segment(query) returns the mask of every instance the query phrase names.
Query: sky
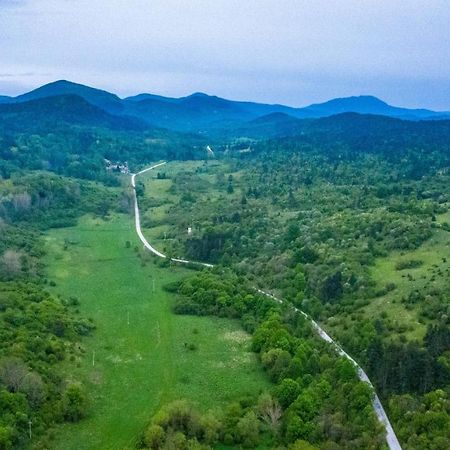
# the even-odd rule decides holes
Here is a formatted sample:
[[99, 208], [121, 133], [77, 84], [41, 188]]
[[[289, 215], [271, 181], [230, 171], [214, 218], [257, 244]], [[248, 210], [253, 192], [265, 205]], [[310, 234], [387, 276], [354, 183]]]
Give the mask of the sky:
[[450, 0], [72, 0], [0, 0], [0, 95], [17, 95], [57, 79], [66, 79], [111, 91], [122, 97], [143, 92], [172, 96], [183, 96], [195, 92], [204, 92], [227, 98], [302, 106], [336, 97], [371, 94], [397, 106], [450, 110]]

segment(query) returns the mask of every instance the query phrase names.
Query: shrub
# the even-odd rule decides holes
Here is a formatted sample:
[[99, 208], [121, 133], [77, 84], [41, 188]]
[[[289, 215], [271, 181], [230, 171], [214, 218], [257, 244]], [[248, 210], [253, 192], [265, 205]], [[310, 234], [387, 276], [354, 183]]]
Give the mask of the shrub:
[[417, 260], [411, 259], [409, 260], [402, 260], [397, 262], [395, 266], [395, 270], [399, 271], [407, 269], [411, 269], [420, 267], [424, 264], [422, 260]]

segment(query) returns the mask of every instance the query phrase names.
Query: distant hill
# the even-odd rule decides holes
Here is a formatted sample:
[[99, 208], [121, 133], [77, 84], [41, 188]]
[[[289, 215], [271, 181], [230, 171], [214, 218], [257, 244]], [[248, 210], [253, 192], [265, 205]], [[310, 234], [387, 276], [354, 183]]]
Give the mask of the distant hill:
[[319, 149], [330, 155], [340, 155], [344, 153], [382, 153], [391, 158], [401, 158], [405, 153], [419, 149], [424, 154], [436, 152], [440, 154], [445, 158], [450, 158], [450, 120], [411, 121], [389, 117], [370, 114], [363, 115], [358, 113], [344, 113], [333, 116], [311, 120], [299, 120], [298, 128], [293, 134], [273, 138], [279, 141], [277, 145], [271, 145], [272, 149], [303, 148], [312, 148]]
[[156, 126], [187, 132], [206, 132], [212, 127], [225, 127], [243, 121], [250, 120], [255, 117], [248, 113], [233, 102], [203, 94], [194, 94], [190, 96], [177, 99], [166, 98], [157, 96], [147, 95], [139, 96], [142, 100], [124, 100], [125, 108], [126, 113], [140, 118]]
[[256, 140], [298, 136], [303, 135], [329, 135], [331, 139], [338, 139], [342, 136], [354, 138], [363, 138], [369, 136], [382, 138], [384, 134], [392, 131], [396, 133], [404, 132], [413, 135], [418, 131], [429, 130], [447, 131], [450, 120], [416, 121], [412, 121], [380, 115], [355, 113], [344, 113], [312, 119], [300, 119], [284, 113], [272, 113], [247, 122], [236, 127], [231, 127], [224, 131], [220, 129], [211, 132], [212, 136], [231, 138], [247, 138]]
[[299, 125], [294, 119], [309, 119], [326, 117], [344, 113], [352, 113], [379, 115], [410, 120], [439, 120], [450, 118], [450, 112], [439, 112], [423, 109], [409, 109], [392, 106], [374, 96], [364, 96], [339, 98], [301, 108], [295, 108], [282, 105], [227, 100], [219, 97], [201, 93], [197, 93], [184, 97], [174, 98], [145, 93], [123, 99], [112, 93], [64, 80], [60, 80], [43, 86], [28, 93], [13, 98], [4, 96], [0, 98], [0, 104], [15, 104], [62, 95], [75, 95], [106, 112], [118, 116], [132, 116], [152, 126], [166, 128], [171, 130], [211, 136], [234, 136], [239, 134], [257, 137], [273, 137], [284, 133], [293, 134]]
[[419, 146], [421, 137], [426, 136], [430, 143], [434, 142], [437, 145], [444, 140], [448, 140], [450, 145], [450, 119], [442, 120], [429, 120], [413, 121], [379, 115], [352, 113], [342, 113], [312, 121], [308, 127], [309, 131], [320, 132], [332, 135], [336, 138], [340, 136], [351, 137], [351, 139], [360, 139], [371, 140], [376, 137], [380, 142], [389, 140], [392, 132], [401, 137], [406, 141], [415, 142]]
[[213, 130], [232, 128], [262, 116], [276, 112], [282, 112], [289, 113], [295, 109], [280, 105], [270, 105], [247, 102], [230, 101], [216, 96], [212, 96], [202, 93], [196, 93], [186, 97], [176, 98], [161, 97], [149, 94], [142, 94], [124, 100], [126, 107], [127, 114], [137, 116], [155, 125], [182, 131], [190, 131], [207, 133]]
[[255, 119], [247, 122], [236, 128], [229, 129], [226, 133], [228, 137], [244, 137], [252, 139], [267, 139], [301, 134], [311, 121], [311, 119], [299, 119], [290, 115], [280, 112], [275, 112]]
[[171, 103], [175, 103], [179, 101], [179, 99], [177, 98], [164, 97], [164, 96], [152, 94], [143, 93], [137, 95], [128, 97], [124, 99], [124, 101], [129, 102], [138, 102], [146, 100], [154, 100], [163, 101]]
[[17, 103], [25, 102], [49, 97], [67, 95], [75, 95], [81, 97], [91, 104], [110, 112], [117, 114], [125, 112], [120, 98], [114, 94], [101, 90], [64, 80], [59, 80], [40, 87], [32, 91], [14, 98], [11, 98], [10, 102]]
[[425, 109], [413, 109], [401, 108], [392, 106], [381, 100], [372, 96], [358, 96], [356, 97], [338, 98], [319, 104], [313, 104], [304, 109], [318, 117], [329, 116], [349, 112], [354, 112], [362, 114], [366, 114], [383, 115], [387, 116], [413, 120], [426, 119], [430, 119], [445, 116], [445, 113], [440, 113]]
[[207, 106], [211, 107], [228, 108], [235, 108], [252, 116], [260, 116], [276, 112], [282, 112], [287, 113], [297, 110], [294, 108], [282, 105], [257, 103], [253, 102], [235, 101], [229, 100], [199, 92], [198, 92], [185, 97], [175, 98], [161, 96], [150, 94], [141, 94], [131, 97], [125, 98], [124, 101], [131, 101], [135, 102], [147, 100], [156, 100], [181, 105], [188, 105], [192, 106], [199, 105], [203, 107]]
[[93, 127], [101, 127], [121, 130], [134, 130], [139, 131], [150, 128], [147, 124], [136, 118], [132, 118], [121, 116], [115, 116], [93, 105], [81, 97], [74, 95], [60, 95], [42, 98], [18, 103], [6, 103], [0, 104], [0, 126], [8, 131], [15, 130], [23, 130], [29, 132], [33, 130], [47, 130], [51, 131], [63, 124]]

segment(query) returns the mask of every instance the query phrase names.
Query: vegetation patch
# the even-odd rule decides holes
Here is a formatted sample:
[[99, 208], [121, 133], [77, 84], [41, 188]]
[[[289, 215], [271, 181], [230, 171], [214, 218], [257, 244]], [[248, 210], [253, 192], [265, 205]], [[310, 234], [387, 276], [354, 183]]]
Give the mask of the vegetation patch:
[[414, 269], [417, 268], [421, 267], [423, 265], [423, 261], [419, 260], [409, 259], [411, 260], [402, 260], [397, 262], [395, 266], [396, 270]]

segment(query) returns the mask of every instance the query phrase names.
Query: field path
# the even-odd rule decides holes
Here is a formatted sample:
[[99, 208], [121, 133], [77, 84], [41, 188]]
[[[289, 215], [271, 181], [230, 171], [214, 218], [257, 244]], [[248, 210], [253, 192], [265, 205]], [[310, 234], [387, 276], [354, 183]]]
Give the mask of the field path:
[[[347, 353], [342, 349], [340, 345], [333, 340], [320, 325], [307, 314], [297, 308], [294, 308], [310, 321], [321, 338], [333, 346], [338, 353], [346, 358], [356, 367], [358, 376], [360, 380], [370, 385], [374, 393], [372, 404], [379, 421], [385, 429], [386, 433], [386, 441], [390, 450], [402, 450], [400, 444], [391, 424], [372, 383], [365, 372], [355, 360]], [[144, 236], [141, 229], [140, 220], [140, 214], [136, 191], [136, 176], [166, 164], [168, 162], [163, 162], [149, 167], [131, 176], [131, 183], [134, 195], [134, 204], [136, 232], [146, 248], [156, 255], [162, 258], [168, 257], [153, 247], [151, 245]], [[207, 263], [190, 261], [184, 259], [170, 258], [172, 261], [184, 264], [195, 264], [207, 267], [213, 267], [213, 265]], [[279, 303], [283, 303], [283, 300], [278, 298], [267, 292], [257, 289], [258, 292], [270, 298]]]

